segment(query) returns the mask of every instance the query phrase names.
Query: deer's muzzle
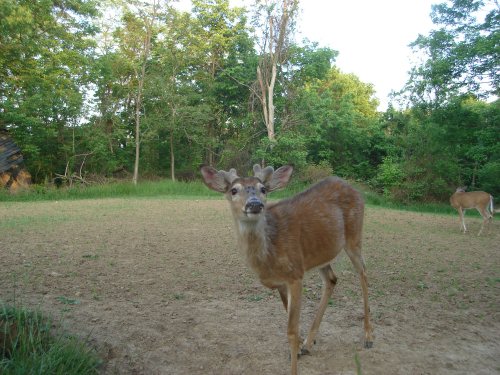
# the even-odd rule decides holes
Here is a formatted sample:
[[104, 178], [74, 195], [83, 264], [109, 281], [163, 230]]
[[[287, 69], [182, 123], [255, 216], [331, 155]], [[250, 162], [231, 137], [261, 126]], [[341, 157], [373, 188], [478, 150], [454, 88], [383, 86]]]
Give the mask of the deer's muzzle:
[[259, 214], [262, 210], [264, 207], [264, 205], [261, 200], [256, 197], [250, 197], [247, 201], [245, 205], [245, 211], [246, 213]]

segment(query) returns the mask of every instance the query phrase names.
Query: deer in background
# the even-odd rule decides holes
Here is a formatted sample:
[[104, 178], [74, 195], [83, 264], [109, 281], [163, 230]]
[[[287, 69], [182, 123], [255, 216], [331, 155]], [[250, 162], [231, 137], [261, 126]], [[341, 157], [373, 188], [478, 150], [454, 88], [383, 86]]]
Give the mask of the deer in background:
[[494, 213], [493, 202], [493, 197], [488, 193], [481, 191], [466, 192], [464, 187], [460, 187], [456, 189], [456, 191], [450, 198], [451, 205], [458, 211], [461, 222], [461, 231], [463, 228], [463, 233], [465, 234], [467, 230], [464, 219], [464, 214], [467, 208], [468, 209], [476, 208], [484, 220], [478, 233], [478, 237], [482, 232], [486, 222], [491, 222]]
[[[283, 166], [276, 170], [269, 166], [263, 169], [257, 164], [253, 166], [254, 176], [242, 178], [238, 176], [234, 168], [228, 172], [207, 166], [201, 167], [201, 174], [206, 185], [211, 189], [224, 194], [229, 203], [236, 226], [238, 243], [246, 255], [249, 264], [264, 286], [273, 289], [277, 289], [288, 315], [288, 326], [287, 330], [291, 359], [291, 375], [297, 375], [298, 368], [297, 361], [299, 354], [309, 354], [337, 279], [329, 264], [344, 248], [360, 277], [364, 304], [364, 346], [369, 349], [373, 344], [368, 301], [368, 286], [365, 266], [361, 252], [362, 229], [364, 212], [364, 204], [361, 194], [340, 178], [334, 177], [327, 178], [294, 197], [274, 203], [266, 203], [268, 193], [287, 186], [293, 170], [293, 166]], [[299, 324], [304, 273], [311, 269], [319, 269], [324, 285], [322, 295], [316, 315], [305, 341], [300, 348]]]

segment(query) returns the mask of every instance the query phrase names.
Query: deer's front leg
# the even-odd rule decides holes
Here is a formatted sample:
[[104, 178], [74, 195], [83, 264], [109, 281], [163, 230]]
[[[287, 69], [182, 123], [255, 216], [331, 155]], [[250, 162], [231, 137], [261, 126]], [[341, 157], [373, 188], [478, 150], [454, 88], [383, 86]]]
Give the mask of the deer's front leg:
[[464, 209], [463, 211], [461, 207], [459, 207], [458, 210], [461, 223], [461, 231], [462, 229], [464, 234], [465, 234], [467, 230], [465, 223], [464, 216]]
[[288, 284], [288, 325], [287, 333], [290, 347], [291, 365], [291, 375], [298, 375], [298, 358], [300, 341], [299, 332], [299, 327], [301, 303], [302, 284], [302, 280], [296, 280]]
[[301, 351], [301, 354], [309, 354], [312, 346], [314, 343], [314, 339], [317, 333], [325, 311], [328, 305], [328, 300], [332, 294], [332, 293], [337, 281], [337, 278], [334, 273], [330, 265], [328, 265], [320, 269], [321, 276], [323, 280], [323, 292], [317, 312], [307, 337], [303, 344]]

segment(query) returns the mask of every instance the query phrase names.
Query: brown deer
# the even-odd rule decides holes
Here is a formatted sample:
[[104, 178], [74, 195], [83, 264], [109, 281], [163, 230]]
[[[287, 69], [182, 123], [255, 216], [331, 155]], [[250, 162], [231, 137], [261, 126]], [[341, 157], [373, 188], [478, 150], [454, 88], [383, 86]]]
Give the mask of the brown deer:
[[[209, 188], [224, 194], [228, 201], [235, 223], [239, 245], [245, 253], [250, 266], [258, 276], [263, 285], [272, 289], [277, 289], [288, 315], [288, 336], [291, 358], [291, 374], [296, 375], [298, 370], [297, 364], [298, 354], [309, 354], [337, 279], [329, 263], [344, 249], [352, 262], [360, 277], [364, 303], [364, 344], [367, 349], [373, 345], [368, 302], [368, 290], [366, 270], [361, 251], [362, 229], [364, 210], [364, 204], [361, 194], [340, 178], [334, 177], [327, 178], [292, 198], [273, 203], [266, 203], [268, 193], [287, 186], [293, 170], [293, 166], [283, 166], [276, 170], [269, 166], [263, 169], [256, 163], [253, 177], [239, 178], [234, 168], [228, 172], [205, 166], [200, 169], [205, 183]], [[299, 322], [304, 273], [313, 268], [319, 269], [324, 285], [319, 307], [307, 337], [300, 349]]]
[[493, 202], [493, 197], [488, 193], [481, 191], [466, 192], [464, 187], [460, 187], [456, 189], [456, 191], [450, 198], [451, 206], [458, 210], [461, 222], [461, 229], [465, 234], [467, 230], [464, 219], [464, 214], [467, 208], [468, 209], [476, 208], [484, 220], [478, 233], [478, 237], [482, 232], [486, 222], [491, 222], [494, 213]]

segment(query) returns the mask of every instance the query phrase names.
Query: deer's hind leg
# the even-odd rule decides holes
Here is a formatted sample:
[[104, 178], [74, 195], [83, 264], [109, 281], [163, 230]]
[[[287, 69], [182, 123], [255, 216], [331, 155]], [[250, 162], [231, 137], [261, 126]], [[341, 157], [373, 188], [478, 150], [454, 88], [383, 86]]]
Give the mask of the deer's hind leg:
[[337, 278], [334, 273], [330, 265], [326, 265], [320, 269], [320, 273], [323, 280], [323, 290], [322, 295], [318, 309], [314, 320], [312, 324], [307, 337], [303, 344], [301, 351], [301, 354], [309, 354], [309, 353], [314, 342], [314, 339], [319, 329], [320, 324], [325, 311], [328, 304], [328, 301], [332, 293], [337, 281]]
[[361, 254], [361, 247], [359, 241], [355, 245], [351, 243], [346, 248], [346, 252], [359, 275], [360, 275], [360, 279], [362, 290], [364, 306], [364, 325], [365, 337], [364, 344], [365, 348], [371, 348], [373, 345], [372, 331], [372, 327], [370, 321], [370, 311], [368, 301], [368, 283], [367, 278], [366, 269], [363, 258]]
[[478, 236], [480, 236], [482, 232], [485, 225], [486, 223], [488, 227], [488, 232], [489, 232], [492, 219], [492, 215], [488, 212], [487, 208], [485, 208], [481, 209], [477, 208], [478, 211], [481, 215], [483, 219], [483, 221], [480, 229], [478, 233]]

